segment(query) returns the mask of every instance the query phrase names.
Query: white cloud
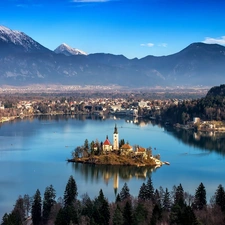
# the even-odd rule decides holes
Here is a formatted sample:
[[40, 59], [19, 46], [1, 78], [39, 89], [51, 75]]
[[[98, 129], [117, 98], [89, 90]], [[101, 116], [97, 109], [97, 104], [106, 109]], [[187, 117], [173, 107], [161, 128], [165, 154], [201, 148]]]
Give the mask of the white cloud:
[[141, 46], [148, 47], [153, 47], [155, 45], [152, 43], [147, 43], [145, 44], [141, 44]]
[[160, 47], [167, 47], [169, 45], [166, 43], [161, 43], [157, 45]]
[[210, 44], [216, 44], [225, 45], [225, 36], [221, 36], [223, 37], [216, 38], [206, 37], [204, 41], [203, 42], [203, 43]]

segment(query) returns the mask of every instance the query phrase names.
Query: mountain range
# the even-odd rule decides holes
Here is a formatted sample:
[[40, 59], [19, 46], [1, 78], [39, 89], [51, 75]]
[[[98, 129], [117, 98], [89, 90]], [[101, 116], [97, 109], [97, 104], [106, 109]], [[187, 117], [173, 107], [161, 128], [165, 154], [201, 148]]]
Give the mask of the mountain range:
[[157, 86], [166, 87], [187, 86], [185, 87], [196, 86], [214, 86], [225, 82], [225, 47], [217, 44], [192, 43], [184, 49], [177, 53], [171, 55], [158, 57], [150, 55], [140, 59], [137, 58], [129, 59], [122, 55], [117, 55], [101, 53], [89, 54], [77, 49], [72, 48], [65, 44], [60, 45], [54, 52], [43, 46], [24, 33], [12, 30], [0, 25], [0, 84], [13, 85], [46, 84], [85, 85], [116, 85], [130, 87], [153, 87]]

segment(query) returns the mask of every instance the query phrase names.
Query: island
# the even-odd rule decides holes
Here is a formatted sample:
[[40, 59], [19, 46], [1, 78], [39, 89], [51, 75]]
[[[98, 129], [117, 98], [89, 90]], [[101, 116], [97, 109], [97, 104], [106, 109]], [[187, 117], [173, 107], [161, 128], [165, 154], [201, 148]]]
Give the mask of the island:
[[170, 164], [167, 162], [162, 162], [160, 159], [160, 155], [152, 156], [152, 147], [144, 148], [138, 145], [135, 145], [134, 148], [128, 143], [125, 143], [124, 139], [119, 140], [119, 134], [117, 126], [115, 124], [113, 135], [113, 145], [110, 141], [107, 134], [105, 141], [100, 143], [96, 140], [95, 142], [93, 141], [89, 144], [88, 140], [86, 139], [83, 146], [78, 146], [72, 153], [73, 158], [66, 161], [70, 162], [85, 163], [89, 164], [110, 165], [114, 165], [135, 166], [146, 166], [159, 167], [165, 164]]

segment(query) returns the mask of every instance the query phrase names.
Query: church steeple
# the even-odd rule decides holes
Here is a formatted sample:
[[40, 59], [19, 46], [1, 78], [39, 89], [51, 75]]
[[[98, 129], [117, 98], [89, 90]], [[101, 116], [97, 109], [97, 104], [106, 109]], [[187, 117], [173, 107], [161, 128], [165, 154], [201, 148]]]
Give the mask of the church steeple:
[[117, 127], [115, 123], [114, 134], [118, 134]]
[[119, 150], [119, 136], [116, 124], [115, 125], [113, 136], [113, 149], [115, 150]]

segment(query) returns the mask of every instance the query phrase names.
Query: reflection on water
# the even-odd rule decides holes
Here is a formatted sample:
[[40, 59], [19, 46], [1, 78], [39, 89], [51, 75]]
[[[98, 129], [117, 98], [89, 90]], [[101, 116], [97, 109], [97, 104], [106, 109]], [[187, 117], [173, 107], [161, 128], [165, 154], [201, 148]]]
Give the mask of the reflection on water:
[[104, 181], [104, 183], [108, 185], [109, 181], [109, 180], [113, 180], [113, 185], [112, 189], [114, 189], [114, 193], [116, 194], [119, 187], [119, 183], [120, 179], [124, 182], [125, 181], [126, 182], [133, 178], [139, 179], [142, 180], [146, 180], [146, 178], [150, 177], [153, 172], [158, 168], [154, 167], [141, 167], [129, 166], [107, 165], [95, 165], [87, 164], [75, 163], [71, 163], [72, 167], [75, 171], [80, 173], [86, 181], [90, 180], [100, 182]]
[[207, 150], [214, 151], [224, 156], [225, 154], [225, 144], [224, 146], [225, 140], [225, 133], [213, 132], [194, 132], [193, 130], [175, 129], [174, 129], [170, 127], [165, 127], [166, 131], [170, 134], [171, 134], [176, 138], [186, 144], [193, 147], [197, 147], [203, 150]]
[[[85, 115], [67, 116], [58, 115], [56, 116], [43, 116], [26, 118], [6, 123], [0, 125], [0, 170], [5, 172], [0, 173], [0, 218], [6, 212], [10, 212], [15, 202], [19, 195], [28, 194], [32, 196], [38, 187], [43, 195], [46, 186], [52, 184], [56, 190], [58, 196], [63, 196], [65, 185], [70, 175], [74, 176], [77, 182], [79, 194], [87, 193], [92, 197], [97, 196], [101, 188], [104, 188], [104, 193], [112, 202], [115, 198], [114, 192], [120, 191], [126, 181], [133, 196], [137, 196], [142, 183], [151, 175], [155, 187], [166, 187], [171, 190], [172, 187], [181, 183], [185, 190], [192, 194], [201, 182], [206, 186], [207, 192], [207, 196], [211, 197], [220, 183], [223, 184], [225, 171], [224, 158], [225, 147], [224, 142], [225, 134], [201, 133], [193, 133], [193, 131], [182, 130], [178, 130], [168, 127], [163, 128], [162, 124], [157, 124], [153, 121], [145, 120], [142, 118], [120, 118], [112, 117], [108, 119]], [[90, 141], [98, 139], [100, 141], [104, 140], [107, 134], [111, 134], [116, 122], [120, 133], [120, 138], [130, 142], [131, 145], [139, 144], [145, 147], [152, 147], [153, 155], [160, 154], [162, 161], [170, 161], [170, 166], [164, 166], [156, 171], [152, 168], [139, 167], [113, 166], [78, 164], [66, 164], [66, 159], [71, 157], [71, 153], [75, 147], [83, 144], [86, 138]]]

